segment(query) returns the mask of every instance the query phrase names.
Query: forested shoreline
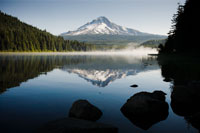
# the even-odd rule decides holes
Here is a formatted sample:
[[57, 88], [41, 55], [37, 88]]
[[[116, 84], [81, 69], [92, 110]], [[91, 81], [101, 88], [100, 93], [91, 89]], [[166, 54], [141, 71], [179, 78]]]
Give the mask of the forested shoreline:
[[159, 45], [159, 53], [171, 53], [169, 54], [176, 53], [174, 54], [180, 53], [184, 53], [189, 54], [187, 53], [194, 54], [199, 54], [199, 50], [200, 46], [198, 43], [199, 42], [198, 38], [199, 36], [198, 32], [200, 29], [200, 20], [198, 16], [199, 16], [199, 5], [197, 0], [186, 0], [185, 4], [183, 5], [179, 4], [178, 7], [176, 15], [175, 13], [172, 20], [172, 27], [168, 34], [169, 34], [166, 42], [165, 45]]
[[0, 11], [0, 51], [3, 52], [52, 52], [50, 51], [55, 52], [80, 51], [88, 51], [95, 50], [95, 46], [91, 44], [88, 44], [83, 42], [79, 42], [75, 40], [64, 40], [63, 37], [53, 35], [44, 30], [41, 30], [37, 28], [20, 21], [18, 18], [10, 16]]

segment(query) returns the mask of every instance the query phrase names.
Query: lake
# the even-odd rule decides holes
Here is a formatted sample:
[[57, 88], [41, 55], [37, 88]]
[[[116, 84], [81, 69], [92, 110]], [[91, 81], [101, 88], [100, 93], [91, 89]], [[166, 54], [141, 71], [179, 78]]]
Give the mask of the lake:
[[[187, 117], [199, 111], [199, 107], [192, 107], [190, 101], [192, 98], [194, 104], [199, 104], [194, 100], [199, 100], [199, 90], [191, 93], [187, 91], [182, 95], [177, 90], [172, 90], [176, 85], [189, 80], [195, 81], [199, 79], [199, 73], [196, 71], [196, 76], [186, 73], [194, 71], [188, 71], [194, 67], [185, 67], [180, 70], [179, 65], [173, 66], [173, 63], [157, 61], [157, 56], [116, 54], [105, 55], [101, 54], [87, 55], [76, 54], [72, 55], [58, 54], [0, 54], [0, 129], [2, 133], [15, 133], [13, 132], [24, 133], [33, 132], [42, 125], [50, 121], [62, 118], [68, 117], [68, 112], [74, 101], [81, 99], [85, 99], [100, 109], [104, 113], [97, 122], [110, 124], [118, 128], [120, 133], [147, 132], [167, 132], [165, 133], [172, 132], [193, 133], [199, 131], [199, 125]], [[145, 130], [137, 126], [124, 116], [120, 109], [130, 97], [142, 91], [151, 92], [156, 90], [160, 90], [166, 93], [166, 101], [169, 106], [168, 115], [166, 119], [152, 125], [149, 129]], [[178, 102], [172, 102], [171, 99], [176, 99], [176, 96], [179, 96], [189, 103], [182, 105], [180, 108]], [[134, 84], [138, 84], [137, 88], [129, 87]], [[180, 66], [187, 66], [187, 62], [183, 62]], [[198, 71], [199, 68], [199, 64], [195, 66]], [[183, 108], [189, 108], [189, 113]], [[188, 97], [184, 95], [189, 95]]]

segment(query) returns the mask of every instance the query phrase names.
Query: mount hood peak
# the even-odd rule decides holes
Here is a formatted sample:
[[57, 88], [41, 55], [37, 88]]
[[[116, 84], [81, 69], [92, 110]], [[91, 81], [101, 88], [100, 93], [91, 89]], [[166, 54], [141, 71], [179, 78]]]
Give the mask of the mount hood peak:
[[65, 33], [62, 33], [61, 36], [65, 36], [70, 35], [68, 36], [85, 35], [95, 35], [99, 34], [104, 35], [126, 35], [139, 36], [148, 35], [148, 33], [144, 33], [134, 29], [124, 27], [116, 24], [112, 22], [107, 18], [105, 16], [101, 16], [93, 20], [78, 28], [77, 30], [73, 31], [69, 31]]

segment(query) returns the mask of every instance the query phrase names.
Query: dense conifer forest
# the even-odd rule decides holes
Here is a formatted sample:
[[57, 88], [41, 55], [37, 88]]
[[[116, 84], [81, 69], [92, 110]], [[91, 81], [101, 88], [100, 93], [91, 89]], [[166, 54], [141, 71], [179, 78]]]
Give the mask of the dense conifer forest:
[[44, 30], [41, 30], [37, 28], [22, 22], [19, 19], [6, 14], [0, 11], [0, 51], [18, 52], [22, 51], [31, 52], [52, 51], [60, 51], [58, 52], [65, 51], [87, 51], [94, 50], [95, 46], [91, 44], [87, 44], [83, 42], [79, 42], [74, 40], [65, 40], [61, 37], [59, 36], [55, 36], [49, 33]]
[[186, 0], [186, 1], [185, 5], [181, 5], [179, 4], [177, 12], [173, 17], [172, 22], [172, 28], [170, 32], [167, 40], [164, 46], [162, 45], [159, 46], [160, 50], [160, 53], [189, 53], [199, 53], [199, 49], [200, 47], [198, 37], [199, 37], [200, 25], [200, 21], [199, 16], [200, 16], [198, 0]]

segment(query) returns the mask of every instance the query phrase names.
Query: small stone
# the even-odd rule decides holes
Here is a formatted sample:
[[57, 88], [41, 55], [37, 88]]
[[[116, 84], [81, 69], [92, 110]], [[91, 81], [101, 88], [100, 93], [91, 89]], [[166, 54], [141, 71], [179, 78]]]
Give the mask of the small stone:
[[131, 87], [135, 88], [139, 86], [138, 85], [134, 84], [129, 87]]
[[173, 80], [169, 78], [165, 78], [163, 81], [167, 82], [171, 82]]

